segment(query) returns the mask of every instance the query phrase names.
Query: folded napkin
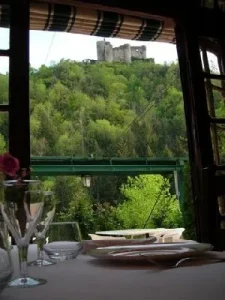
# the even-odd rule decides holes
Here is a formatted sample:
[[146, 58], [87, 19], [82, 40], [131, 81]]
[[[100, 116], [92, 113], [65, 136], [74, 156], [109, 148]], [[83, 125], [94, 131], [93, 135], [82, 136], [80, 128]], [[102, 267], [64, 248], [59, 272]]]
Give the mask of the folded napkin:
[[116, 246], [137, 245], [145, 245], [154, 243], [156, 240], [156, 238], [155, 237], [151, 237], [144, 239], [128, 239], [122, 240], [108, 239], [104, 239], [104, 237], [102, 237], [102, 240], [83, 240], [82, 243], [83, 246], [82, 253], [86, 254], [89, 250], [94, 249], [100, 247]]

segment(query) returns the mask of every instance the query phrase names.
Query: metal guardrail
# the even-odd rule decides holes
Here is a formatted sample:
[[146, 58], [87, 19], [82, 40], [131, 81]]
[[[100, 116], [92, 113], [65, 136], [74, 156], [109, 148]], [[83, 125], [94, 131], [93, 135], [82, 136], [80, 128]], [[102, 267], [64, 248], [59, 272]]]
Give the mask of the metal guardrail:
[[182, 171], [183, 169], [184, 161], [187, 161], [187, 158], [167, 158], [169, 159], [161, 158], [124, 158], [114, 157], [108, 158], [70, 157], [32, 157], [31, 159], [32, 175], [41, 176], [45, 176], [88, 175], [128, 175], [151, 174], [172, 173], [175, 171]]

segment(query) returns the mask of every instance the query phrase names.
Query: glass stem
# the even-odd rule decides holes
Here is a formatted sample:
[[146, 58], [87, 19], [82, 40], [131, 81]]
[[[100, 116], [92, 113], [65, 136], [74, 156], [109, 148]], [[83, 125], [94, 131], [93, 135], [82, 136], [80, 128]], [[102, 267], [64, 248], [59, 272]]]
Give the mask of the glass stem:
[[24, 247], [19, 247], [18, 252], [19, 250], [19, 263], [20, 271], [20, 275], [22, 278], [26, 278], [28, 277], [27, 266], [27, 260], [28, 250], [28, 246], [22, 246]]
[[45, 239], [43, 238], [39, 238], [37, 242], [38, 246], [38, 259], [39, 261], [43, 261], [44, 259], [44, 250], [43, 246], [44, 248]]

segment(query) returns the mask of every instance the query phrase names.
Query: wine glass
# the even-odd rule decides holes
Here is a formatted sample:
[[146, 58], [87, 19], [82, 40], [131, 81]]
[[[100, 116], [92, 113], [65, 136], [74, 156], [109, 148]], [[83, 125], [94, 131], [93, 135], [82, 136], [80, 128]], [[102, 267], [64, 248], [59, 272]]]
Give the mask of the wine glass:
[[1, 215], [0, 216], [0, 295], [2, 291], [6, 286], [11, 279], [13, 272], [11, 257], [11, 252], [10, 254], [11, 249], [11, 245], [9, 237], [9, 233], [6, 225]]
[[10, 251], [13, 247], [11, 243], [11, 237], [8, 230], [6, 223], [5, 223], [3, 218], [0, 213], [0, 247], [4, 249], [9, 253], [10, 253]]
[[13, 273], [11, 261], [9, 256], [7, 252], [8, 251], [1, 248], [0, 249], [0, 294], [7, 285], [10, 280], [11, 280], [12, 274]]
[[[44, 205], [42, 215], [34, 231], [35, 238], [37, 243], [38, 251], [38, 255], [37, 260], [32, 261], [27, 264], [30, 266], [49, 266], [53, 264], [55, 264], [56, 263], [46, 259], [44, 259], [44, 251], [43, 247], [45, 243], [45, 236], [54, 217], [55, 213], [55, 208], [54, 193], [50, 191], [41, 191], [39, 192], [44, 194]], [[30, 206], [30, 213], [32, 217], [35, 213], [35, 212], [40, 204], [41, 203], [31, 203]]]
[[50, 225], [49, 229], [46, 240], [47, 240], [47, 244], [44, 245], [44, 250], [52, 260], [57, 261], [62, 261], [70, 259], [75, 259], [82, 249], [81, 238], [81, 234], [78, 222], [54, 222]]

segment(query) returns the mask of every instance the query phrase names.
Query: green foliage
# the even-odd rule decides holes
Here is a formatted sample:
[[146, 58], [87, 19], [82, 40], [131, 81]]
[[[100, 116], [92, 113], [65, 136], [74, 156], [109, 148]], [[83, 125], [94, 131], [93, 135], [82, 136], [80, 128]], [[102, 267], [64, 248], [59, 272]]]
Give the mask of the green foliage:
[[79, 223], [83, 238], [87, 238], [87, 234], [93, 231], [93, 226], [94, 222], [93, 217], [93, 212], [91, 200], [88, 192], [86, 188], [82, 184], [80, 178], [74, 177], [56, 177], [55, 184], [53, 189], [56, 195], [58, 205], [55, 220], [60, 221], [76, 221]]
[[168, 228], [173, 227], [180, 227], [182, 223], [181, 214], [178, 201], [175, 196], [170, 194], [170, 185], [167, 179], [160, 175], [141, 175], [133, 178], [129, 176], [127, 182], [121, 186], [121, 192], [124, 197], [124, 203], [120, 204], [117, 209], [119, 219], [124, 222], [124, 228], [143, 228], [148, 218], [151, 211], [153, 211], [146, 226], [147, 228], [164, 227]]
[[[120, 63], [109, 63], [105, 62], [94, 64], [81, 63], [69, 60], [61, 60], [60, 62], [49, 67], [43, 66], [36, 70], [31, 69], [30, 78], [31, 118], [31, 155], [67, 155], [72, 156], [79, 155], [86, 156], [90, 154], [94, 156], [141, 156], [183, 156], [187, 155], [186, 138], [182, 97], [179, 80], [179, 69], [177, 64], [165, 65], [155, 64], [153, 60], [134, 61], [130, 64]], [[7, 74], [2, 80], [7, 82]]]
[[0, 74], [0, 92], [1, 90], [0, 97], [0, 104], [8, 104], [9, 100], [8, 85], [8, 76], [6, 75]]
[[1, 133], [0, 136], [0, 153], [4, 153], [6, 150], [6, 143], [3, 135]]
[[122, 229], [123, 227], [123, 220], [120, 220], [117, 215], [117, 209], [109, 203], [106, 202], [102, 204], [101, 203], [97, 203], [93, 206], [94, 208], [94, 219], [95, 231], [112, 230], [118, 229]]
[[190, 168], [189, 164], [185, 164], [184, 171], [184, 202], [182, 206], [183, 217], [184, 225], [185, 229], [184, 236], [187, 239], [196, 240], [196, 228], [195, 219], [194, 206], [192, 192], [192, 186], [190, 172]]
[[[53, 188], [56, 195], [58, 205], [56, 214], [55, 219], [57, 221], [78, 221], [82, 234], [82, 238], [88, 238], [88, 233], [92, 233], [98, 230], [107, 230], [115, 228], [120, 228], [120, 222], [117, 218], [116, 211], [115, 207], [108, 203], [93, 203], [92, 199], [87, 188], [82, 185], [80, 178], [66, 177], [57, 177], [54, 183]], [[50, 184], [45, 181], [45, 185], [47, 186]]]
[[[38, 69], [30, 68], [30, 98], [31, 156], [54, 156], [129, 157], [162, 157], [187, 156], [187, 151], [183, 104], [179, 75], [179, 68], [177, 63], [160, 65], [151, 60], [134, 60], [131, 64], [121, 63], [103, 63], [90, 64], [68, 60], [62, 60], [57, 64], [49, 66], [42, 66]], [[45, 178], [45, 188], [55, 190], [58, 205], [55, 220], [79, 221], [84, 239], [89, 233], [99, 230], [129, 227], [143, 227], [148, 215], [156, 200], [158, 194], [162, 190], [160, 199], [147, 226], [166, 227], [181, 225], [178, 202], [170, 192], [169, 182], [161, 176], [152, 175], [129, 178], [116, 176], [107, 178], [93, 177], [92, 187], [88, 190], [82, 186], [80, 179], [72, 177]], [[8, 114], [1, 114], [0, 121], [0, 152], [8, 148]], [[4, 75], [0, 74], [0, 84], [1, 90], [0, 103], [8, 103], [8, 74]], [[223, 115], [224, 108], [219, 97], [216, 108], [219, 115]]]
[[1, 137], [0, 140], [0, 144], [1, 150], [7, 150], [8, 146], [8, 114], [6, 113], [0, 113], [0, 133]]

